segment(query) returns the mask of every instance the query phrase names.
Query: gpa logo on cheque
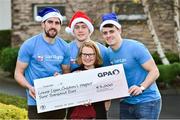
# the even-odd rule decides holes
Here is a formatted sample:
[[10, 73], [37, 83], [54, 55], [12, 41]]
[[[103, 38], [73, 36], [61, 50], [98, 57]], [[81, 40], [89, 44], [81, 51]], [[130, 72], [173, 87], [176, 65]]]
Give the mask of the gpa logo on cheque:
[[[97, 92], [101, 92], [108, 91], [113, 89], [114, 83], [112, 82], [108, 82], [110, 83], [103, 82], [103, 83], [96, 85], [96, 90]], [[99, 78], [106, 77], [119, 74], [121, 72], [117, 69], [115, 69], [111, 71], [107, 71], [101, 72], [97, 74]]]
[[99, 78], [100, 77], [105, 77], [119, 74], [121, 72], [117, 69], [115, 69], [111, 71], [107, 71], [101, 72], [97, 74]]

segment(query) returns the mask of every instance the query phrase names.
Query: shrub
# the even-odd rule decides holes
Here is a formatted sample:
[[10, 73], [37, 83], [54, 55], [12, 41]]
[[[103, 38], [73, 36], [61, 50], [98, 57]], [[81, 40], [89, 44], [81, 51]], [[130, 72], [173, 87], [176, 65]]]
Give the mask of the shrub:
[[0, 60], [0, 64], [1, 68], [5, 71], [7, 71], [11, 73], [11, 75], [13, 75], [16, 63], [17, 56], [19, 48], [14, 48], [6, 47], [8, 48], [4, 48], [1, 52]]
[[[170, 52], [166, 52], [165, 54], [170, 63], [180, 62], [180, 61], [179, 57], [177, 53]], [[155, 63], [159, 65], [162, 64], [161, 60], [157, 52], [153, 52], [155, 53], [152, 53], [152, 57], [154, 58]]]
[[158, 65], [158, 70], [159, 68], [160, 75], [157, 81], [158, 82], [164, 83], [166, 86], [172, 85], [173, 81], [175, 80], [178, 75], [180, 75], [180, 63], [172, 63], [174, 64], [164, 65]]
[[27, 111], [25, 109], [19, 108], [13, 105], [8, 105], [0, 103], [0, 119], [27, 119]]
[[9, 47], [11, 44], [11, 30], [1, 30], [0, 33], [0, 50], [5, 47]]
[[162, 65], [162, 62], [157, 52], [153, 52], [155, 53], [152, 53], [152, 56], [156, 64], [160, 65], [161, 63]]
[[165, 53], [170, 63], [180, 62], [180, 61], [179, 57], [177, 53], [168, 52], [166, 53]]

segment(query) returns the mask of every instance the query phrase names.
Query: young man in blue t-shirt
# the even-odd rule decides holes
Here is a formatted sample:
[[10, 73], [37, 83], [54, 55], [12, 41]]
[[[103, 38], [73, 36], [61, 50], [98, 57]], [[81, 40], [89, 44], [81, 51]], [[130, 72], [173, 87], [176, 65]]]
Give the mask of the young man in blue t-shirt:
[[121, 26], [118, 22], [118, 20], [115, 13], [109, 13], [102, 16], [102, 22], [100, 26], [100, 30], [104, 39], [109, 46], [108, 51], [108, 57], [111, 65], [112, 64], [123, 64], [128, 85], [129, 89], [130, 97], [124, 98], [121, 100], [120, 105], [120, 118], [123, 119], [158, 119], [161, 109], [161, 96], [157, 86], [155, 82], [159, 75], [159, 72], [157, 67], [151, 55], [146, 47], [141, 43], [137, 41], [130, 39], [122, 39], [121, 34]]
[[43, 32], [30, 38], [23, 43], [19, 51], [15, 70], [15, 78], [16, 80], [19, 84], [27, 89], [28, 111], [28, 118], [31, 119], [62, 119], [65, 117], [66, 111], [65, 109], [57, 110], [38, 114], [37, 112], [35, 96], [34, 81], [36, 79], [52, 76], [56, 74], [60, 74], [69, 73], [70, 71], [70, 53], [68, 44], [61, 38], [56, 36], [57, 35], [61, 28], [62, 22], [62, 17], [59, 11], [58, 10], [53, 8], [48, 7], [43, 9], [38, 13], [37, 20], [41, 22], [41, 27], [42, 25]]
[[[94, 30], [94, 28], [92, 24], [92, 20], [86, 15], [87, 14], [81, 11], [76, 11], [78, 12], [75, 12], [70, 21], [69, 25], [66, 29], [66, 32], [70, 34], [74, 37], [74, 40], [69, 44], [70, 46], [70, 57], [71, 55], [70, 61], [70, 63], [71, 71], [80, 66], [76, 63], [76, 60], [80, 46], [86, 41], [92, 41], [90, 37]], [[103, 45], [97, 42], [95, 42], [99, 50], [100, 54], [103, 59], [103, 66], [105, 66], [109, 64], [107, 57], [107, 48]]]
[[[94, 30], [94, 28], [92, 24], [92, 20], [87, 16], [85, 12], [80, 11], [76, 11], [78, 12], [75, 12], [70, 21], [69, 25], [66, 29], [66, 32], [70, 34], [74, 37], [74, 40], [69, 43], [70, 49], [70, 65], [71, 71], [79, 67], [76, 60], [77, 60], [78, 52], [81, 45], [85, 42], [90, 41], [94, 41], [90, 38]], [[107, 49], [104, 45], [100, 44], [102, 43], [94, 42], [97, 47], [99, 51], [103, 61], [102, 66], [106, 66], [110, 64], [109, 63], [107, 55]], [[106, 101], [105, 104], [106, 110], [108, 110], [110, 105], [110, 101]]]

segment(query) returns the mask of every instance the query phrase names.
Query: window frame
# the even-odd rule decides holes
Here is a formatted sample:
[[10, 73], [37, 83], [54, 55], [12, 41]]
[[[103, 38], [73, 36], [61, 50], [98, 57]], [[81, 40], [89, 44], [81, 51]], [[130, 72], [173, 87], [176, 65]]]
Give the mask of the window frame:
[[38, 7], [55, 7], [55, 8], [59, 7], [60, 10], [61, 7], [65, 7], [62, 9], [64, 9], [64, 13], [61, 12], [61, 14], [63, 17], [63, 21], [66, 22], [67, 20], [65, 13], [66, 14], [65, 8], [66, 10], [66, 8], [65, 4], [34, 4], [33, 7], [33, 18], [35, 22], [36, 20], [35, 19], [38, 14]]
[[[144, 12], [144, 14], [141, 13], [137, 14], [138, 13], [134, 14], [133, 13], [131, 14], [120, 14], [116, 13], [115, 8], [116, 10], [115, 6], [116, 8], [117, 4], [121, 4], [119, 5], [123, 4], [122, 5], [127, 3], [123, 2], [125, 3], [114, 2], [113, 4], [112, 2], [112, 6], [111, 9], [112, 7], [112, 12], [115, 12], [117, 15], [118, 20], [125, 21], [125, 20], [130, 21], [145, 20], [147, 19], [147, 17]], [[135, 3], [130, 3], [133, 4], [137, 4]]]

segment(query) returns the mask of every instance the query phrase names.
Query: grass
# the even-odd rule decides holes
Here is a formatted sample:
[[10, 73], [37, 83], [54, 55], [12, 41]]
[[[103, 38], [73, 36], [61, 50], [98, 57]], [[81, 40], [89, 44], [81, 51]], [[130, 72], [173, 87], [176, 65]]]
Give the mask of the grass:
[[27, 106], [26, 99], [18, 96], [13, 96], [2, 93], [0, 93], [0, 103], [2, 103], [8, 105], [13, 105], [17, 107], [26, 109], [27, 111]]

